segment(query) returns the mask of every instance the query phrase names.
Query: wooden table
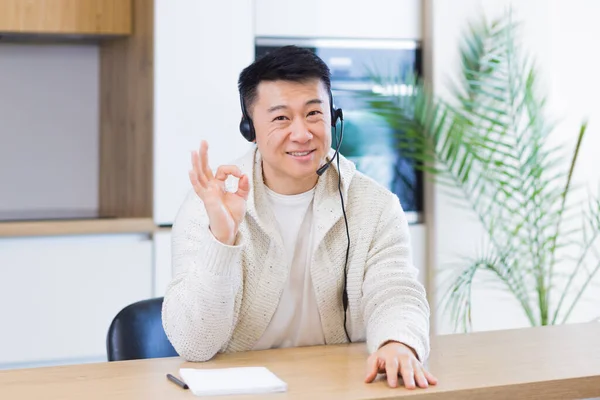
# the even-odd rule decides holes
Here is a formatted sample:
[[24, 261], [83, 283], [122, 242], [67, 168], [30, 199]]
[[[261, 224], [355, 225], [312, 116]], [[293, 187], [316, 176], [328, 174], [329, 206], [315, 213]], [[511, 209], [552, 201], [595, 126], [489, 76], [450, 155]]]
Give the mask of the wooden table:
[[180, 367], [208, 368], [238, 366], [266, 366], [290, 385], [288, 393], [257, 396], [217, 397], [217, 399], [300, 399], [304, 400], [331, 399], [390, 399], [405, 396], [418, 396], [425, 399], [568, 399], [600, 396], [600, 323], [590, 323], [538, 328], [440, 336], [432, 339], [432, 353], [429, 363], [430, 370], [439, 378], [439, 385], [425, 389], [388, 388], [382, 376], [373, 384], [364, 384], [366, 352], [363, 344], [276, 350], [220, 355], [208, 363], [186, 363], [178, 358], [158, 359], [4, 371], [0, 371], [0, 399], [145, 399], [196, 399], [190, 391], [181, 389], [165, 379], [166, 372], [177, 374]]

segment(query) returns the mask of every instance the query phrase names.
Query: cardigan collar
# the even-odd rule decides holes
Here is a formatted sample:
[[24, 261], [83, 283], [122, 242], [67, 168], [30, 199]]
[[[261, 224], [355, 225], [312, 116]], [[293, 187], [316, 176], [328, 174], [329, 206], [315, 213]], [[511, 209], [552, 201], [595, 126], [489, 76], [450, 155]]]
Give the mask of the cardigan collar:
[[[347, 206], [348, 189], [356, 170], [354, 164], [340, 155], [340, 169], [337, 168], [337, 160], [333, 161], [325, 173], [319, 177], [315, 190], [313, 205], [316, 241], [316, 249], [323, 242], [328, 232], [343, 216], [338, 187], [338, 178], [341, 177], [341, 189], [344, 199], [344, 205]], [[272, 256], [277, 259], [281, 258], [284, 250], [283, 241], [267, 196], [262, 171], [262, 157], [256, 147], [244, 156], [238, 164], [242, 173], [252, 177], [247, 205], [247, 218], [252, 218], [263, 232], [277, 244], [272, 249]], [[238, 341], [231, 349], [238, 350], [251, 348], [260, 337], [266, 328], [268, 322], [276, 309], [278, 302], [273, 302], [267, 305], [261, 311], [270, 318], [259, 321], [250, 321], [244, 318], [240, 320], [239, 330], [252, 333], [239, 336]], [[312, 275], [329, 290], [336, 290], [339, 278], [344, 272], [342, 266], [331, 266], [321, 263], [325, 268], [316, 268], [314, 264], [311, 268]], [[343, 324], [343, 313], [339, 313], [338, 320], [331, 320], [323, 325], [323, 331], [327, 343], [342, 343], [345, 339], [344, 332], [341, 328]], [[277, 294], [284, 287], [287, 274], [284, 269], [275, 269], [269, 276], [268, 283], [262, 290], [270, 290]], [[326, 302], [331, 297], [327, 290], [315, 290], [321, 313], [329, 306]], [[333, 156], [334, 152], [330, 151], [328, 159]]]
[[[341, 176], [341, 189], [345, 206], [347, 202], [348, 189], [356, 171], [355, 164], [340, 155], [339, 160], [339, 170], [337, 164], [337, 160], [333, 161], [327, 171], [319, 177], [315, 188], [314, 207], [315, 222], [317, 223], [317, 244], [321, 241], [329, 229], [343, 216], [338, 185], [338, 180]], [[257, 147], [253, 146], [241, 159], [239, 165], [242, 173], [252, 177], [247, 204], [247, 214], [254, 219], [265, 233], [276, 239], [281, 246], [281, 237], [277, 229], [277, 225], [268, 200], [263, 177], [262, 162], [262, 157]], [[331, 148], [326, 159], [331, 160], [335, 152]]]

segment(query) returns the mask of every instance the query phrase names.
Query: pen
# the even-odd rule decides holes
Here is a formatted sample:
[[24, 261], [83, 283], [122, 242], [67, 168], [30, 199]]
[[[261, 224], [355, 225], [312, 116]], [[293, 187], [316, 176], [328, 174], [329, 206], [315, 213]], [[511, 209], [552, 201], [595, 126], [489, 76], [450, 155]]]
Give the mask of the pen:
[[167, 378], [172, 382], [184, 389], [188, 389], [188, 385], [179, 379], [174, 376], [170, 374], [167, 374]]

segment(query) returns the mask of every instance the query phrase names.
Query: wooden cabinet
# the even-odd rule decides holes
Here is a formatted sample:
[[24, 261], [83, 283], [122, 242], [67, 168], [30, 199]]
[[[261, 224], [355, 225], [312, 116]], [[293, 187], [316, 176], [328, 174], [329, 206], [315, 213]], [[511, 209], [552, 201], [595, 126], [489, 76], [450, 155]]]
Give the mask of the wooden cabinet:
[[11, 34], [40, 34], [63, 35], [126, 35], [130, 33], [132, 28], [132, 7], [131, 0], [0, 0], [0, 32]]
[[106, 359], [106, 334], [113, 317], [124, 307], [133, 302], [152, 297], [152, 242], [148, 235], [124, 234], [120, 235], [96, 235], [0, 239], [0, 303], [2, 307], [2, 328], [0, 332], [0, 369], [13, 367], [91, 361], [101, 361]]
[[[30, 43], [2, 43], [0, 63], [5, 83], [12, 81], [16, 84], [1, 85], [3, 93], [0, 104], [8, 124], [0, 137], [1, 161], [0, 186], [8, 188], [10, 195], [0, 200], [0, 236], [49, 235], [59, 234], [140, 232], [142, 224], [145, 232], [152, 232], [152, 132], [144, 122], [152, 120], [152, 41], [153, 1], [135, 0], [136, 13], [133, 9], [133, 0], [0, 0], [0, 37], [9, 42], [14, 38]], [[34, 175], [45, 183], [45, 187], [31, 189], [29, 176], [37, 169], [43, 170], [42, 176]], [[35, 141], [34, 149], [40, 153], [29, 152], [28, 168], [20, 168], [26, 158], [18, 150], [30, 150], [28, 140]], [[53, 143], [50, 149], [44, 148], [44, 142]], [[24, 124], [17, 121], [24, 116], [27, 120]], [[114, 40], [94, 40], [108, 37]]]

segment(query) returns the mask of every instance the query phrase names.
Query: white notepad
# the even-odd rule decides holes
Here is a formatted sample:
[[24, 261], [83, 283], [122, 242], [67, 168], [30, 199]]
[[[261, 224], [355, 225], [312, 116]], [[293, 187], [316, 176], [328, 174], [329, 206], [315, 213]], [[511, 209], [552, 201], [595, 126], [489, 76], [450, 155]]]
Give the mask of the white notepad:
[[180, 369], [180, 375], [194, 395], [199, 396], [230, 395], [237, 394], [252, 394], [282, 392], [287, 391], [287, 384], [265, 367], [242, 367], [238, 368], [200, 369], [184, 368]]

